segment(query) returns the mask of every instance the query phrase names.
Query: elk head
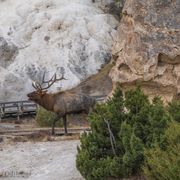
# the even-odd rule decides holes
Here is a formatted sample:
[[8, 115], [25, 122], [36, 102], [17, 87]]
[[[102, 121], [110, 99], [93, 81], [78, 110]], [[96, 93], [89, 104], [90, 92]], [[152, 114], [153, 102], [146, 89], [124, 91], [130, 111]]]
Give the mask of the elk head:
[[[32, 92], [26, 95], [30, 98], [28, 99], [36, 102], [39, 102], [46, 93], [49, 88], [56, 82], [58, 81], [65, 80], [64, 75], [65, 74], [60, 75], [62, 76], [58, 78], [57, 77], [56, 73], [52, 76], [50, 80], [46, 81], [45, 80], [45, 72], [44, 72], [42, 81], [41, 83], [35, 82], [32, 83], [32, 85], [35, 90], [35, 91]], [[47, 86], [43, 87], [41, 87], [45, 84]]]

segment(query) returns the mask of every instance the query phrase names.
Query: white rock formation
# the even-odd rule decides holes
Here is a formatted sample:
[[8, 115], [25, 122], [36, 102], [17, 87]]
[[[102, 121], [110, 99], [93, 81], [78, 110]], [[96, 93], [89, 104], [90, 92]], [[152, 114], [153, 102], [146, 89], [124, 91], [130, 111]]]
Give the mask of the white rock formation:
[[64, 67], [67, 80], [60, 83], [56, 83], [52, 91], [61, 86], [65, 89], [70, 88], [78, 84], [80, 81], [97, 72], [103, 64], [110, 60], [111, 52], [111, 48], [118, 23], [112, 15], [106, 14], [98, 7], [98, 3], [94, 3], [90, 0], [14, 0], [0, 0], [0, 101], [17, 100], [26, 99], [26, 94], [33, 90], [31, 86], [31, 81], [33, 80], [39, 81], [41, 78], [44, 70], [48, 71], [47, 78], [51, 76], [56, 71]]

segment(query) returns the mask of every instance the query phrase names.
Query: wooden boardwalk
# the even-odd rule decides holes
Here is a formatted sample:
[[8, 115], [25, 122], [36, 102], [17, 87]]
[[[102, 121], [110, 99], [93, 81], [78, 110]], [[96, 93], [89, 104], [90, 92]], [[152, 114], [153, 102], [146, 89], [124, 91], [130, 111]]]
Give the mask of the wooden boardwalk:
[[[19, 119], [21, 116], [30, 115], [36, 115], [38, 105], [35, 103], [31, 101], [25, 100], [26, 101], [21, 101], [5, 102], [0, 102], [0, 120], [3, 119], [11, 117], [15, 117]], [[105, 98], [104, 96], [91, 96], [95, 98], [97, 102], [103, 102]]]
[[32, 114], [36, 114], [37, 106], [38, 105], [31, 101], [14, 101], [12, 102], [1, 102], [0, 105], [0, 119], [12, 117], [17, 117], [19, 119], [20, 116]]

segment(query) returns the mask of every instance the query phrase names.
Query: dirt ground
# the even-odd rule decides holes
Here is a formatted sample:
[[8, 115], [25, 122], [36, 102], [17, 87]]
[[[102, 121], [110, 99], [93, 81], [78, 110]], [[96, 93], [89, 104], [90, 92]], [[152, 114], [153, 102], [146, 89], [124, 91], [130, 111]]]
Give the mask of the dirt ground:
[[37, 142], [20, 142], [13, 144], [7, 144], [0, 147], [0, 179], [8, 180], [12, 180], [16, 179], [19, 180], [23, 179], [34, 180], [84, 180], [80, 174], [77, 170], [75, 164], [76, 155], [77, 151], [77, 145], [79, 145], [79, 140], [67, 140], [69, 141]]
[[[84, 180], [76, 168], [75, 161], [76, 160], [77, 146], [80, 144], [79, 139], [79, 134], [75, 134], [66, 136], [52, 136], [48, 134], [40, 133], [31, 134], [26, 136], [24, 135], [20, 135], [2, 134], [2, 132], [7, 131], [14, 131], [33, 130], [42, 127], [39, 127], [34, 117], [26, 117], [20, 120], [14, 119], [3, 119], [0, 125], [0, 180], [22, 180], [26, 179], [31, 180]], [[88, 127], [88, 122], [84, 115], [79, 116], [68, 116], [68, 128], [77, 128]]]

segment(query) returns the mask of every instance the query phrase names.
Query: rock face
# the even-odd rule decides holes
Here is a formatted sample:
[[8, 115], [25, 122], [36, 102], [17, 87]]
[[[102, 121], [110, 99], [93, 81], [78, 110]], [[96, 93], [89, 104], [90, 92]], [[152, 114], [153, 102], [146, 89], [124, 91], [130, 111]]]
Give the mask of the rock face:
[[10, 44], [2, 37], [0, 37], [0, 66], [5, 67], [5, 68], [10, 64], [11, 64], [13, 60], [18, 53], [18, 49], [14, 44]]
[[[103, 12], [99, 6], [100, 1], [94, 3], [90, 0], [15, 0], [6, 0], [4, 1], [0, 1], [0, 101], [6, 101], [26, 99], [26, 94], [34, 89], [30, 86], [32, 81], [40, 81], [42, 77], [43, 71], [47, 72], [47, 78], [51, 77], [54, 72], [59, 72], [63, 67], [65, 70], [65, 75], [68, 80], [58, 83], [53, 87], [52, 91], [56, 91], [59, 86], [61, 86], [65, 89], [73, 87], [91, 75], [96, 73], [100, 67], [111, 59], [111, 50], [116, 31], [119, 22], [111, 15]], [[104, 0], [102, 4], [110, 3], [112, 0]]]
[[140, 84], [146, 93], [150, 95], [150, 96], [159, 95], [163, 97], [165, 101], [169, 101], [173, 98], [177, 98], [180, 93], [180, 20], [180, 0], [131, 0], [127, 0], [123, 9], [123, 16], [118, 31], [118, 37], [114, 44], [113, 50], [113, 54], [115, 62], [115, 65], [110, 74], [114, 82], [120, 82], [123, 88], [124, 89], [135, 86], [136, 84]]

